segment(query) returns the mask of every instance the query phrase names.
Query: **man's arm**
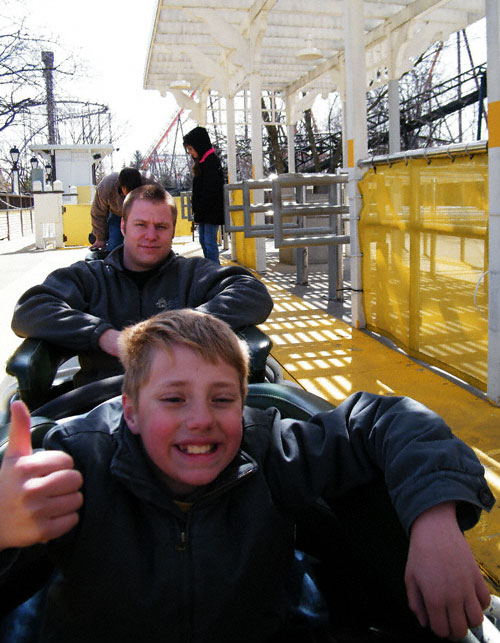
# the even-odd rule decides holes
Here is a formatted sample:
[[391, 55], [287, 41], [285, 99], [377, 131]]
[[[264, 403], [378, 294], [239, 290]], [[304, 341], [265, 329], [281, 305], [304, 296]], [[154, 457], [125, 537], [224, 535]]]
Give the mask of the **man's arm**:
[[208, 260], [201, 260], [198, 264], [192, 281], [187, 290], [187, 305], [206, 313], [212, 314], [226, 322], [235, 330], [251, 325], [256, 325], [265, 321], [273, 308], [273, 302], [265, 285], [248, 271], [238, 266], [220, 266]]
[[33, 287], [24, 293], [16, 305], [12, 320], [12, 329], [19, 337], [36, 337], [78, 352], [98, 349], [99, 338], [106, 330], [113, 328], [113, 324], [91, 312], [93, 298], [98, 297], [102, 288], [85, 262], [78, 262], [71, 266], [59, 269], [50, 274], [42, 284]]
[[102, 334], [99, 339], [99, 347], [105, 352], [115, 357], [119, 357], [119, 345], [118, 343], [121, 332], [114, 329], [109, 329]]

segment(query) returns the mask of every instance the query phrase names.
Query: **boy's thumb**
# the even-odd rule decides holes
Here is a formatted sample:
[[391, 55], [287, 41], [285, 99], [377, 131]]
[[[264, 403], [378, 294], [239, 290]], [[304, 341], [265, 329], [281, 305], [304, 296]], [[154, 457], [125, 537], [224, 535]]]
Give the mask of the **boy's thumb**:
[[29, 410], [25, 404], [21, 400], [16, 400], [10, 405], [11, 417], [11, 421], [9, 433], [9, 440], [5, 454], [5, 458], [12, 457], [19, 457], [32, 454], [31, 433], [30, 434], [31, 423]]

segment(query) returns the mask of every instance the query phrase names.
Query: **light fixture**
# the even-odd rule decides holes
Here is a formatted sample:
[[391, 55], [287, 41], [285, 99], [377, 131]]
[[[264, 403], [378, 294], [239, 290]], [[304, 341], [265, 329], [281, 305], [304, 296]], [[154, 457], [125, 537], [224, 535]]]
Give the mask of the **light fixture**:
[[14, 147], [10, 149], [10, 155], [14, 166], [16, 167], [19, 159], [20, 153], [18, 148], [16, 147]]
[[312, 45], [312, 40], [310, 37], [306, 40], [305, 47], [297, 51], [295, 55], [297, 59], [305, 61], [309, 61], [316, 60], [323, 57], [323, 56], [320, 50]]
[[18, 162], [20, 154], [19, 150], [16, 146], [10, 149], [10, 155], [13, 163], [12, 170], [12, 194], [20, 194], [19, 173], [19, 169]]
[[172, 89], [184, 90], [188, 90], [190, 87], [190, 83], [187, 79], [179, 79], [172, 81], [169, 86]]
[[39, 163], [37, 158], [36, 157], [32, 157], [30, 160], [30, 162], [32, 170], [38, 169]]

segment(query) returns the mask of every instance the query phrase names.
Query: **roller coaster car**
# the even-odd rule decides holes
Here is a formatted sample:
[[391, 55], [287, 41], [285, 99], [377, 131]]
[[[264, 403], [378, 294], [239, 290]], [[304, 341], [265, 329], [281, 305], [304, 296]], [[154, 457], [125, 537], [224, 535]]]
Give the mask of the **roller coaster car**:
[[[70, 350], [55, 345], [40, 339], [30, 338], [24, 340], [15, 352], [9, 359], [6, 367], [7, 373], [15, 377], [18, 383], [18, 395], [27, 405], [32, 412], [63, 394], [68, 394], [73, 391], [72, 376], [78, 367], [71, 367], [69, 360], [75, 357], [75, 353]], [[268, 336], [255, 326], [250, 326], [238, 331], [238, 335], [247, 342], [250, 350], [250, 372], [249, 383], [263, 382], [266, 377], [266, 366], [272, 345], [271, 341]], [[105, 379], [94, 383], [92, 397], [95, 405], [109, 398], [109, 387], [113, 385], [107, 384]], [[107, 378], [111, 380], [117, 379], [121, 384], [121, 375], [114, 378]]]
[[[288, 643], [402, 643], [438, 641], [434, 635], [415, 626], [416, 622], [407, 605], [403, 578], [406, 561], [407, 541], [388, 496], [383, 479], [355, 489], [329, 505], [321, 499], [299, 517], [296, 525], [297, 549], [307, 564], [298, 576], [302, 587], [311, 580], [321, 593], [322, 599], [312, 612], [322, 623], [311, 628], [311, 603], [303, 604], [299, 601], [289, 638], [279, 640]], [[120, 394], [122, 378], [118, 376], [81, 387], [49, 401], [32, 414], [32, 443], [34, 448], [41, 447], [46, 433], [60, 420], [87, 412], [99, 403], [111, 403]], [[275, 406], [283, 416], [306, 421], [317, 413], [328, 411], [334, 408], [329, 402], [300, 388], [269, 382], [250, 383], [246, 404], [251, 407], [263, 409]], [[15, 609], [43, 586], [52, 571], [43, 569], [27, 595], [4, 597], [0, 606], [0, 642], [5, 643], [24, 643], [33, 639], [3, 637], [3, 632], [9, 632]], [[477, 643], [481, 641], [500, 642], [497, 620], [500, 616], [499, 598], [493, 597], [493, 604], [480, 631], [470, 632], [463, 643]], [[9, 426], [0, 427], [0, 463], [7, 445]], [[40, 615], [35, 612], [33, 623], [38, 624]]]

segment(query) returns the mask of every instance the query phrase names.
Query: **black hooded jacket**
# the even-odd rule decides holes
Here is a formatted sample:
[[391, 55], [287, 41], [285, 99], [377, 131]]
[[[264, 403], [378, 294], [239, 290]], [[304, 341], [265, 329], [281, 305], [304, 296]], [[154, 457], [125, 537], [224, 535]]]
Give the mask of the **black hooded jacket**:
[[196, 127], [183, 137], [184, 146], [190, 145], [196, 150], [198, 157], [195, 163], [195, 175], [193, 179], [192, 194], [192, 206], [195, 223], [206, 223], [221, 226], [224, 222], [223, 189], [224, 178], [220, 161], [214, 152], [204, 155], [213, 149], [207, 130], [202, 127]]

